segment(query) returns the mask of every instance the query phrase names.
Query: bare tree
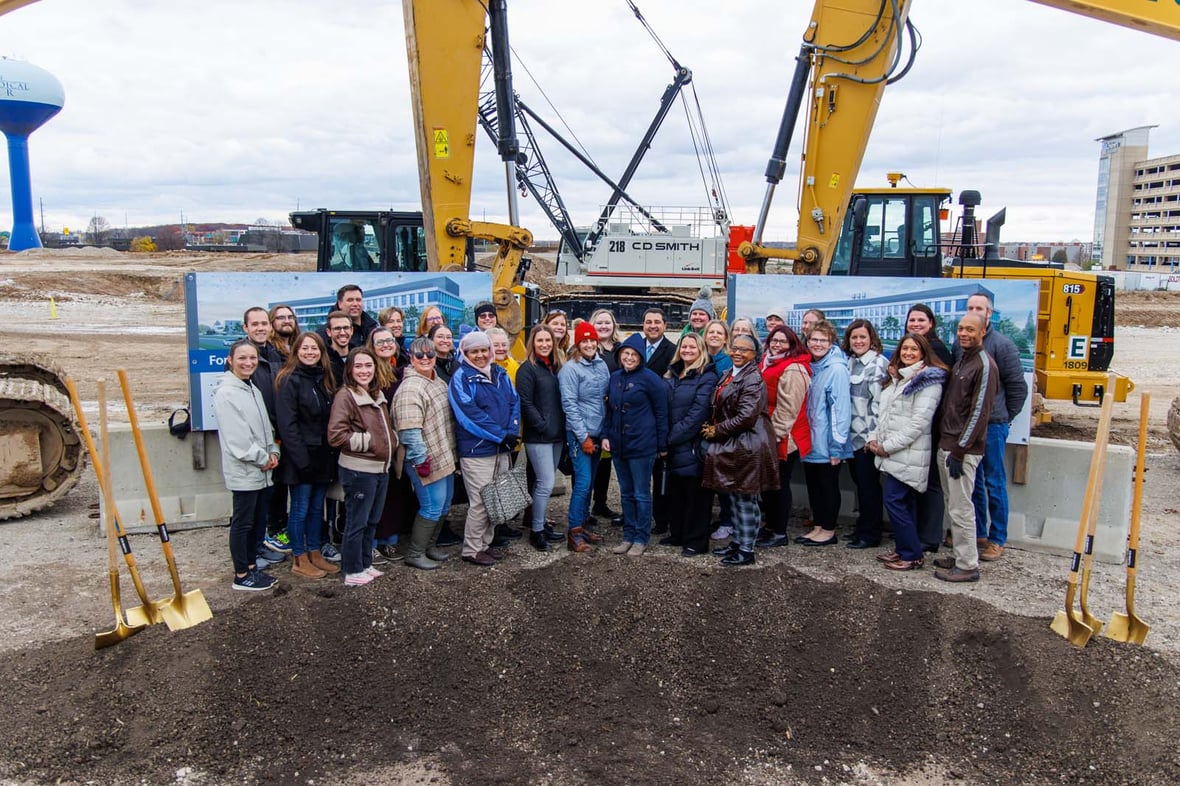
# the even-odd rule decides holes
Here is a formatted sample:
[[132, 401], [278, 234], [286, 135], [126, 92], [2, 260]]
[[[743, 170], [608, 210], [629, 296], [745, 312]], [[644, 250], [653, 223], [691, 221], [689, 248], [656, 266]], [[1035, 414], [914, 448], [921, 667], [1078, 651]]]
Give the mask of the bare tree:
[[86, 235], [88, 244], [100, 245], [104, 243], [108, 240], [110, 233], [110, 226], [108, 221], [103, 217], [95, 215], [89, 222]]

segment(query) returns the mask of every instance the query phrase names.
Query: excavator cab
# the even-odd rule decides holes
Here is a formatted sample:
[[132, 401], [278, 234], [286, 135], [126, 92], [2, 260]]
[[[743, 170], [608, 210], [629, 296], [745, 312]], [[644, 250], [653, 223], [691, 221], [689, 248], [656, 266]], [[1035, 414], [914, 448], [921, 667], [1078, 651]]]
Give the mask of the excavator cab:
[[950, 191], [931, 189], [904, 189], [893, 188], [885, 190], [855, 190], [845, 217], [844, 225], [833, 256], [829, 275], [931, 277], [941, 277], [942, 255], [940, 249], [940, 212], [942, 205], [950, 199]]
[[[426, 244], [422, 213], [394, 211], [342, 211], [320, 209], [290, 213], [290, 221], [295, 228], [316, 233], [318, 237], [317, 252], [317, 271], [322, 272], [424, 272], [428, 270]], [[466, 255], [469, 268], [474, 259], [474, 247], [469, 243]]]

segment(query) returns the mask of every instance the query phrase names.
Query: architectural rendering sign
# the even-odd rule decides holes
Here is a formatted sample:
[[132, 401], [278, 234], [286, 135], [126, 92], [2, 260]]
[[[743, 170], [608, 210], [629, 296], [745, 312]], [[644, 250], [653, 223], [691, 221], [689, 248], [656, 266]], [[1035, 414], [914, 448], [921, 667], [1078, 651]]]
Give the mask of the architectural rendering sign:
[[429, 305], [439, 306], [451, 326], [462, 324], [474, 324], [473, 310], [478, 301], [491, 300], [491, 274], [486, 272], [458, 273], [190, 273], [185, 276], [186, 322], [191, 421], [195, 430], [216, 430], [211, 395], [224, 371], [228, 347], [245, 336], [242, 321], [246, 309], [257, 306], [267, 309], [285, 303], [295, 312], [300, 331], [320, 329], [335, 306], [337, 289], [347, 284], [355, 284], [363, 289], [365, 310], [375, 317], [383, 309], [394, 305], [405, 312], [405, 334], [413, 337], [420, 314]]
[[934, 312], [937, 322], [936, 331], [949, 348], [953, 345], [958, 321], [966, 313], [967, 299], [975, 293], [989, 294], [995, 306], [989, 330], [999, 331], [1011, 338], [1019, 350], [1029, 394], [1022, 410], [1010, 430], [1009, 443], [1027, 444], [1030, 436], [1032, 400], [1035, 384], [1033, 369], [1035, 355], [1039, 283], [1035, 281], [1018, 281], [991, 279], [929, 279], [881, 277], [798, 276], [730, 276], [728, 304], [730, 318], [746, 316], [754, 321], [764, 339], [766, 332], [765, 315], [771, 311], [781, 313], [789, 327], [799, 332], [805, 312], [820, 309], [841, 335], [854, 319], [868, 319], [880, 334], [886, 356], [890, 356], [905, 333], [905, 319], [912, 304], [924, 303]]

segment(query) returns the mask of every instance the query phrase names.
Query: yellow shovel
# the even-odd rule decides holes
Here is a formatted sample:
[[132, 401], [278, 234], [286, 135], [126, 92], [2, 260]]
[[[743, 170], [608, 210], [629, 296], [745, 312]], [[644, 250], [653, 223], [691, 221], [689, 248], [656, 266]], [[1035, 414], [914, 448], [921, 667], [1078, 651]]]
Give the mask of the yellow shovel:
[[212, 618], [213, 613], [199, 588], [186, 593], [182, 591], [180, 578], [167, 527], [158, 497], [145, 445], [138, 421], [126, 372], [120, 368], [117, 372], [149, 497], [163, 551], [173, 583], [174, 595], [164, 614], [170, 630], [192, 627]]
[[[145, 624], [155, 624], [163, 621], [162, 608], [170, 602], [166, 599], [154, 602], [150, 600], [142, 583], [133, 552], [123, 529], [119, 515], [114, 503], [113, 490], [110, 486], [108, 477], [104, 471], [99, 454], [90, 432], [75, 385], [70, 377], [66, 377], [65, 382], [79, 422], [79, 431], [86, 445], [96, 477], [106, 505], [110, 511], [118, 543], [123, 553], [134, 586], [143, 606], [130, 608], [125, 612], [130, 625]], [[106, 406], [105, 382], [99, 379], [98, 390], [100, 412], [105, 421]]]
[[[1076, 646], [1083, 648], [1101, 625], [1101, 621], [1089, 614], [1085, 599], [1089, 576], [1089, 568], [1092, 558], [1093, 541], [1101, 498], [1107, 447], [1113, 411], [1115, 377], [1111, 374], [1103, 402], [1077, 533], [1066, 594], [1065, 609], [1057, 613], [1051, 623], [1051, 629], [1067, 639]], [[1087, 553], [1087, 571], [1083, 588], [1081, 613], [1075, 613], [1074, 602], [1077, 593], [1083, 548]]]
[[1142, 645], [1151, 628], [1135, 614], [1134, 605], [1138, 548], [1141, 528], [1141, 512], [1145, 467], [1145, 459], [1150, 393], [1141, 394], [1141, 405], [1133, 501], [1127, 550], [1126, 613], [1115, 612], [1103, 635], [1114, 640]]

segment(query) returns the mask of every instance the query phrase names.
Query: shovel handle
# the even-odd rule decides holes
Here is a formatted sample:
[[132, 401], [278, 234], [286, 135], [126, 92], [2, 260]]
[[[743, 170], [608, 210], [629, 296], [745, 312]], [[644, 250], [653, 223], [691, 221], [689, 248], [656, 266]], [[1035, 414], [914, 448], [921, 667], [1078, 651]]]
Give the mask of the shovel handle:
[[129, 381], [125, 369], [119, 368], [117, 372], [136, 448], [158, 533], [174, 587], [176, 597], [180, 597], [182, 593], [179, 575], [171, 545], [167, 527], [160, 503], [145, 445], [131, 393]]
[[1091, 520], [1096, 527], [1097, 515], [1101, 497], [1101, 485], [1103, 480], [1105, 456], [1105, 447], [1109, 439], [1110, 424], [1113, 413], [1113, 396], [1104, 396], [1095, 443], [1095, 450], [1092, 455], [1084, 498], [1075, 541], [1068, 583], [1066, 611], [1069, 612], [1072, 605], [1073, 591], [1077, 587], [1081, 566], [1083, 553], [1087, 547], [1087, 539], [1092, 540]]
[[1149, 412], [1151, 395], [1147, 391], [1141, 394], [1140, 416], [1132, 508], [1126, 560], [1127, 570], [1126, 602], [1128, 612], [1133, 614], [1138, 549], [1141, 531], [1141, 515], [1143, 491], [1145, 480], [1145, 462]]

